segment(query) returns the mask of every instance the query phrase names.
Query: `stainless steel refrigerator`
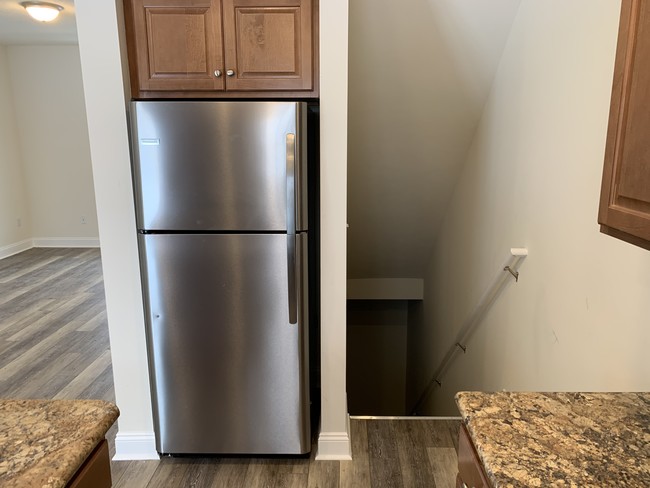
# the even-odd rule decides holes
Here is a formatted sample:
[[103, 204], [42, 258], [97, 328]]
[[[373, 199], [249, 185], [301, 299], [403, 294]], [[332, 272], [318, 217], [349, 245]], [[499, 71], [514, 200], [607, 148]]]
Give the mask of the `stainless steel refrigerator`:
[[294, 102], [133, 101], [130, 113], [132, 154], [139, 246], [145, 301], [146, 329], [157, 451], [166, 454], [230, 453], [255, 454], [303, 454], [310, 450], [307, 283], [307, 225], [306, 104]]

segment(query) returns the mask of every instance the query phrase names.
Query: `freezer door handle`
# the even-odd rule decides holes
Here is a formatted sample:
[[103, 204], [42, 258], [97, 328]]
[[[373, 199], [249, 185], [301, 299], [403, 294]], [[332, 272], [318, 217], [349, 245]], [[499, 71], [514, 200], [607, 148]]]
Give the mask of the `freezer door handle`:
[[296, 259], [296, 216], [295, 189], [296, 135], [289, 132], [286, 136], [286, 181], [287, 203], [286, 207], [287, 213], [287, 251], [288, 273], [288, 294], [289, 320], [290, 324], [297, 324], [297, 318]]
[[287, 196], [286, 204], [287, 234], [295, 234], [296, 230], [296, 158], [296, 136], [292, 133], [288, 133], [286, 136], [286, 198]]

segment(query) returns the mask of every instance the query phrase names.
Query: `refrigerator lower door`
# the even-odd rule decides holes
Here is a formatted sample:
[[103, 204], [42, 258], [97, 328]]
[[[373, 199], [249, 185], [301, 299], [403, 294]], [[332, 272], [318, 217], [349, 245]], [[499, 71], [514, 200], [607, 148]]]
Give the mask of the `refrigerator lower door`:
[[[145, 292], [150, 373], [152, 383], [157, 450], [161, 453], [303, 454], [310, 451], [307, 339], [305, 276], [301, 264], [306, 261], [306, 235], [290, 236], [280, 234], [244, 235], [232, 234], [218, 235], [173, 234], [169, 235], [139, 235]], [[289, 305], [287, 239], [297, 239], [296, 282], [299, 307], [297, 324], [289, 324]]]

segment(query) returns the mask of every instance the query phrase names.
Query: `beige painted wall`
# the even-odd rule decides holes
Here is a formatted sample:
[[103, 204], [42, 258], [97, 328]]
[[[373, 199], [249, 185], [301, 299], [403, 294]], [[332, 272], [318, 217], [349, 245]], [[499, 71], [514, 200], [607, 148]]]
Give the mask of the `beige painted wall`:
[[[18, 141], [24, 167], [25, 183], [31, 216], [31, 238], [97, 238], [98, 233], [82, 81], [78, 46], [74, 45], [35, 45], [31, 46], [8, 46], [6, 50], [14, 104]], [[81, 216], [85, 217], [86, 224], [81, 223]]]
[[348, 0], [328, 0], [320, 3], [319, 9], [320, 29], [320, 187], [321, 205], [320, 209], [321, 267], [321, 418], [317, 459], [344, 459], [350, 456], [350, 446], [346, 388], [346, 310], [347, 168], [348, 38]]
[[[31, 237], [28, 205], [25, 196], [25, 190], [20, 149], [18, 145], [14, 106], [9, 75], [9, 67], [6, 47], [0, 45], [0, 255], [5, 255], [14, 251], [10, 247]], [[16, 223], [19, 218], [21, 219], [21, 227]], [[6, 253], [1, 251], [6, 248]]]
[[430, 413], [454, 415], [453, 393], [459, 390], [650, 390], [650, 367], [646, 347], [650, 342], [650, 253], [601, 234], [596, 222], [620, 3], [612, 0], [523, 0], [516, 18], [475, 138], [448, 210], [427, 272], [422, 325], [414, 328], [420, 338], [409, 353], [418, 365], [414, 379], [420, 387], [485, 289], [496, 274], [510, 247], [527, 247], [530, 254], [521, 267], [520, 282], [508, 286], [468, 344], [467, 354], [460, 356], [428, 404]]
[[131, 180], [124, 86], [116, 4], [115, 0], [77, 0], [75, 4], [90, 144], [102, 254], [102, 259], [116, 401], [121, 413], [118, 422], [119, 429], [116, 440], [116, 455], [123, 459], [156, 458], [155, 451], [144, 327], [144, 321], [136, 236], [135, 213]]

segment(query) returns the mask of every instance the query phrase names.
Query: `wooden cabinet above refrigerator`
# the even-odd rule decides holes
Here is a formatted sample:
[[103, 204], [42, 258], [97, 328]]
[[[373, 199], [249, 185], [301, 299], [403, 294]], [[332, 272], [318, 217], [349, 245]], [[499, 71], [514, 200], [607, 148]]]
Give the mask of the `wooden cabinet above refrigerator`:
[[165, 98], [318, 98], [318, 0], [125, 0], [125, 16], [132, 96], [136, 99]]

